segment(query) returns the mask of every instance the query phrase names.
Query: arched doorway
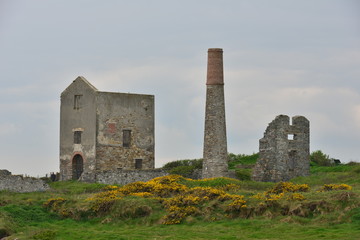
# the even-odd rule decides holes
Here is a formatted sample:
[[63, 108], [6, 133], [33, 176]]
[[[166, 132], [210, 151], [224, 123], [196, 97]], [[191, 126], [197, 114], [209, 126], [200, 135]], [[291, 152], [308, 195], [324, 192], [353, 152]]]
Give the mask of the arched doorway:
[[72, 179], [74, 180], [78, 180], [80, 177], [83, 171], [83, 159], [81, 155], [78, 154], [74, 156], [72, 162]]

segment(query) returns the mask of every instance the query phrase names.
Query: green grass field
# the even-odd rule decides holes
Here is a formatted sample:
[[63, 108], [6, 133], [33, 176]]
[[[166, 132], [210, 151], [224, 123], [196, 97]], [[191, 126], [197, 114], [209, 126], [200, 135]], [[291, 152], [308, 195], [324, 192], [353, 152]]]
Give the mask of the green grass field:
[[[175, 239], [360, 239], [360, 165], [356, 164], [329, 167], [312, 166], [311, 176], [295, 178], [291, 181], [295, 187], [307, 185], [310, 189], [306, 191], [293, 190], [275, 192], [277, 184], [253, 182], [249, 180], [243, 181], [221, 178], [204, 181], [193, 181], [179, 177], [168, 178], [141, 184], [103, 189], [107, 185], [72, 182], [59, 182], [51, 183], [51, 190], [39, 193], [13, 193], [5, 191], [0, 192], [0, 238], [7, 236], [7, 239]], [[325, 184], [349, 184], [353, 189], [321, 191]]]

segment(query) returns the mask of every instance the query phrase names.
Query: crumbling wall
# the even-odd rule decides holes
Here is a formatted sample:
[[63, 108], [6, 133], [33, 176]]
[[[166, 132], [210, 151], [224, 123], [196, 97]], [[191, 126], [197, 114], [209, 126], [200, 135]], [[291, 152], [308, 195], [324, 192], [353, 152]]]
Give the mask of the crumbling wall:
[[50, 187], [43, 180], [29, 177], [24, 177], [20, 175], [11, 175], [11, 172], [10, 172], [6, 170], [0, 170], [0, 191], [5, 190], [16, 192], [30, 192], [45, 191], [49, 189]]
[[290, 125], [290, 120], [288, 116], [284, 115], [279, 115], [270, 123], [265, 132], [263, 137], [259, 142], [259, 158], [253, 170], [252, 179], [256, 181], [274, 182], [287, 181], [298, 176], [308, 176], [310, 169], [309, 131], [309, 122], [304, 116], [294, 116], [292, 119], [292, 125]]

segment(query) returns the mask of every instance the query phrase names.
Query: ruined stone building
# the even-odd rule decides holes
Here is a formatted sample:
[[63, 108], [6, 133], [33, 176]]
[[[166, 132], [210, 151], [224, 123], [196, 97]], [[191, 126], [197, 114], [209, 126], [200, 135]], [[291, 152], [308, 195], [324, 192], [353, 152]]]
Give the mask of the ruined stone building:
[[279, 115], [270, 123], [265, 132], [263, 137], [259, 142], [259, 158], [253, 170], [253, 174], [252, 179], [256, 181], [274, 182], [287, 181], [298, 176], [308, 176], [310, 168], [309, 132], [309, 122], [304, 116], [294, 116], [292, 119], [292, 124], [290, 124], [290, 120], [288, 116], [284, 115]]
[[228, 177], [228, 162], [227, 143], [226, 130], [225, 111], [224, 88], [223, 65], [223, 50], [219, 48], [210, 48], [208, 51], [208, 60], [207, 73], [206, 92], [205, 123], [204, 138], [203, 161], [203, 168], [202, 177], [204, 178], [219, 177]]
[[79, 179], [82, 175], [92, 178], [96, 172], [115, 170], [154, 169], [154, 95], [149, 95], [107, 92], [99, 91], [83, 77], [77, 77], [61, 94], [60, 129], [60, 176], [61, 180]]

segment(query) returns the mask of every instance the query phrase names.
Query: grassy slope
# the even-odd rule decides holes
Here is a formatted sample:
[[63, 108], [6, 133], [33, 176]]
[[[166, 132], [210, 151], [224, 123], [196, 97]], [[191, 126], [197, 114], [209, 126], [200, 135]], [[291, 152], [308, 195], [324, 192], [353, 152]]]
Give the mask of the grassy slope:
[[[343, 165], [334, 167], [312, 167], [311, 176], [292, 179], [294, 183], [307, 183], [315, 190], [320, 188], [323, 184], [336, 183], [346, 183], [354, 188], [350, 191], [335, 191], [320, 193], [313, 191], [304, 194], [309, 202], [325, 200], [334, 203], [335, 207], [332, 212], [311, 217], [268, 215], [259, 216], [248, 219], [237, 218], [214, 221], [192, 217], [187, 218], [184, 223], [176, 225], [162, 225], [157, 222], [160, 216], [164, 214], [159, 205], [154, 204], [153, 208], [154, 212], [151, 216], [136, 218], [126, 217], [107, 223], [107, 216], [85, 220], [62, 219], [56, 214], [50, 212], [43, 207], [43, 203], [50, 198], [63, 197], [75, 203], [91, 196], [94, 192], [98, 192], [105, 185], [97, 184], [88, 184], [73, 182], [58, 182], [52, 184], [52, 190], [44, 193], [21, 193], [0, 192], [0, 228], [13, 235], [8, 239], [142, 239], [286, 239], [360, 239], [360, 209], [358, 204], [354, 209], [354, 201], [344, 201], [344, 196], [350, 192], [360, 197], [360, 166], [351, 166]], [[249, 181], [241, 181], [238, 194], [249, 196], [272, 187], [273, 183], [260, 183]], [[189, 185], [207, 185], [204, 183], [189, 183]], [[221, 181], [210, 184], [221, 184]], [[353, 208], [352, 210], [346, 211], [347, 208]]]

